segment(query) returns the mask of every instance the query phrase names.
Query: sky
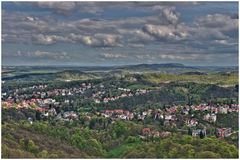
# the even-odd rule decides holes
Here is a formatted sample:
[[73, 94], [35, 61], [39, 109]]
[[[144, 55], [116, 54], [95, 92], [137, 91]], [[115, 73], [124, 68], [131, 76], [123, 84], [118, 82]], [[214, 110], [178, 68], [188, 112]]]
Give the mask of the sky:
[[121, 65], [167, 63], [179, 63], [194, 66], [238, 66], [238, 2], [128, 2], [79, 2], [75, 1], [61, 2], [54, 2], [40, 1], [38, 2], [2, 2], [2, 65], [32, 65], [36, 66], [57, 65], [90, 66], [104, 66]]

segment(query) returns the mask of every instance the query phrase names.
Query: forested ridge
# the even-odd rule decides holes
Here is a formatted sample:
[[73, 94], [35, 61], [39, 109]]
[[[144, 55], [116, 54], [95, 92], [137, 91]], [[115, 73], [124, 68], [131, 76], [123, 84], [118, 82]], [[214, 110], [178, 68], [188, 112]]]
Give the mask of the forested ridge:
[[238, 158], [238, 150], [235, 146], [215, 137], [207, 137], [203, 139], [196, 137], [192, 137], [188, 135], [183, 135], [176, 133], [172, 136], [167, 138], [154, 138], [142, 140], [135, 134], [140, 132], [140, 127], [131, 123], [121, 122], [121, 121], [114, 124], [106, 131], [93, 131], [88, 128], [80, 128], [76, 126], [66, 126], [66, 127], [55, 125], [54, 126], [45, 122], [37, 122], [31, 125], [27, 122], [22, 121], [19, 123], [4, 123], [2, 126], [2, 139], [3, 143], [2, 148], [2, 158], [68, 158], [121, 158]]

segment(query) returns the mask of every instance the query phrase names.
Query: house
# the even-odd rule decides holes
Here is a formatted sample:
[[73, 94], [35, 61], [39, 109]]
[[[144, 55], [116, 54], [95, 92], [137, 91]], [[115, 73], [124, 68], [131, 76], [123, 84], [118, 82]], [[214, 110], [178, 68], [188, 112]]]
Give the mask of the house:
[[147, 114], [147, 111], [143, 111], [142, 114], [144, 116], [148, 115]]
[[56, 102], [56, 100], [49, 98], [45, 99], [43, 101], [44, 104], [51, 104]]
[[56, 116], [57, 114], [56, 110], [54, 109], [56, 108], [52, 108], [48, 110], [48, 114], [51, 116]]
[[129, 98], [130, 97], [134, 95], [131, 93], [128, 94]]
[[187, 120], [187, 124], [186, 122], [187, 126], [192, 127], [198, 125], [198, 121], [195, 119], [194, 119]]
[[49, 113], [45, 111], [45, 112], [42, 113], [42, 117], [48, 117], [49, 115]]
[[138, 114], [138, 120], [144, 120], [145, 118], [145, 116], [143, 115]]
[[107, 115], [111, 115], [115, 112], [112, 110], [105, 110], [104, 114], [105, 113]]
[[48, 110], [45, 108], [38, 107], [34, 109], [37, 111], [42, 112], [44, 112]]
[[217, 115], [215, 114], [211, 114], [209, 121], [215, 123], [217, 119]]
[[147, 114], [147, 115], [151, 115], [153, 111], [152, 109], [148, 109]]
[[33, 123], [33, 119], [30, 117], [28, 117], [28, 120], [31, 125]]
[[155, 121], [157, 119], [163, 119], [165, 117], [160, 113], [155, 113], [154, 116]]
[[103, 101], [105, 103], [106, 103], [110, 100], [108, 98], [104, 98]]
[[217, 119], [217, 118], [216, 114], [212, 113], [212, 114], [207, 113], [209, 114], [205, 115], [203, 119], [210, 122], [215, 123]]
[[214, 107], [211, 107], [211, 112], [217, 114], [218, 112], [218, 108]]
[[219, 113], [223, 114], [227, 114], [228, 112], [228, 108], [224, 107], [220, 107], [219, 109]]
[[177, 110], [175, 106], [174, 107], [166, 108], [166, 111], [171, 114], [177, 113], [176, 112]]
[[231, 135], [231, 128], [217, 128], [216, 133], [218, 137], [227, 137]]
[[195, 129], [197, 130], [192, 130], [192, 136], [199, 136], [201, 133], [201, 131], [203, 135], [206, 135], [206, 130], [205, 129], [201, 130], [202, 129]]
[[77, 114], [73, 111], [67, 111], [69, 112], [64, 112], [63, 116], [65, 120], [70, 120], [77, 119], [78, 118]]
[[151, 134], [151, 129], [149, 128], [143, 128], [142, 131], [142, 135], [146, 136], [150, 136]]
[[120, 119], [126, 120], [127, 118], [127, 116], [126, 115], [122, 115], [122, 114], [118, 116]]
[[118, 114], [123, 114], [125, 112], [121, 109], [115, 109], [114, 112]]
[[100, 103], [100, 100], [99, 99], [95, 99], [95, 103]]
[[129, 121], [130, 120], [134, 118], [134, 114], [132, 113], [131, 113], [127, 115]]
[[183, 109], [182, 112], [183, 114], [188, 115], [189, 113], [190, 112], [186, 109]]
[[110, 115], [103, 113], [100, 114], [106, 118], [109, 118], [110, 116]]
[[171, 120], [172, 119], [172, 115], [165, 115], [165, 120]]
[[46, 95], [47, 94], [43, 92], [42, 94], [41, 92], [41, 98], [44, 98]]
[[127, 94], [123, 93], [122, 95], [121, 93], [121, 97], [127, 97]]
[[152, 131], [151, 133], [153, 137], [160, 137], [160, 132], [158, 131]]

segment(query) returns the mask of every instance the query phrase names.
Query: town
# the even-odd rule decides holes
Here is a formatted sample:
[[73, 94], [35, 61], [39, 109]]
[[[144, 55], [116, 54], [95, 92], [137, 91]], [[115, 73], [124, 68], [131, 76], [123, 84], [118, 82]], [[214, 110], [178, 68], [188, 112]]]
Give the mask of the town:
[[[130, 90], [132, 89], [118, 87], [113, 85], [110, 87], [116, 92], [115, 96], [111, 96], [105, 91], [109, 91], [109, 88], [106, 88], [102, 83], [95, 85], [92, 83], [84, 83], [77, 84], [77, 86], [68, 88], [48, 89], [48, 85], [35, 85], [27, 87], [10, 90], [2, 93], [2, 109], [8, 109], [13, 108], [19, 110], [29, 109], [37, 112], [35, 117], [28, 117], [28, 119], [31, 124], [38, 120], [47, 120], [50, 118], [59, 121], [79, 121], [79, 118], [89, 122], [84, 122], [84, 124], [90, 124], [93, 117], [101, 117], [107, 119], [111, 123], [121, 120], [124, 121], [131, 121], [143, 124], [142, 132], [139, 136], [144, 139], [152, 136], [155, 137], [164, 137], [171, 136], [171, 132], [181, 132], [185, 134], [189, 134], [192, 136], [208, 136], [213, 135], [224, 138], [229, 136], [234, 132], [231, 127], [222, 127], [218, 123], [218, 116], [225, 114], [238, 113], [239, 104], [230, 104], [218, 105], [220, 104], [203, 103], [196, 105], [172, 105], [174, 106], [167, 105], [162, 108], [150, 108], [146, 110], [133, 109], [129, 110], [119, 108], [117, 109], [98, 109], [91, 111], [80, 111], [75, 109], [71, 109], [72, 104], [74, 103], [73, 96], [80, 96], [96, 104], [105, 104], [112, 101], [126, 97], [132, 97], [147, 94], [153, 90], [142, 89]], [[86, 96], [83, 95], [90, 90], [93, 91], [90, 95]], [[145, 126], [157, 122], [158, 123], [150, 128]], [[52, 98], [54, 97], [59, 97], [56, 99]]]

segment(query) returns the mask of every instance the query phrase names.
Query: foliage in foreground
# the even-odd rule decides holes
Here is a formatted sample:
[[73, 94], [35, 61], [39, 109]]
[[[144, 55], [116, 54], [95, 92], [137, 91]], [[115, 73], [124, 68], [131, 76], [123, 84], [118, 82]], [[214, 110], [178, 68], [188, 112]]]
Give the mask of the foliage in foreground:
[[228, 143], [224, 140], [213, 137], [208, 137], [201, 139], [197, 137], [193, 137], [176, 133], [166, 139], [154, 138], [143, 140], [138, 137], [136, 126], [131, 126], [132, 124], [120, 121], [111, 125], [109, 130], [97, 131], [86, 128], [59, 126], [53, 126], [44, 122], [37, 122], [32, 125], [25, 122], [23, 123], [6, 123], [2, 125], [2, 158], [67, 158], [65, 157], [74, 158], [238, 158], [238, 151], [237, 147]]

